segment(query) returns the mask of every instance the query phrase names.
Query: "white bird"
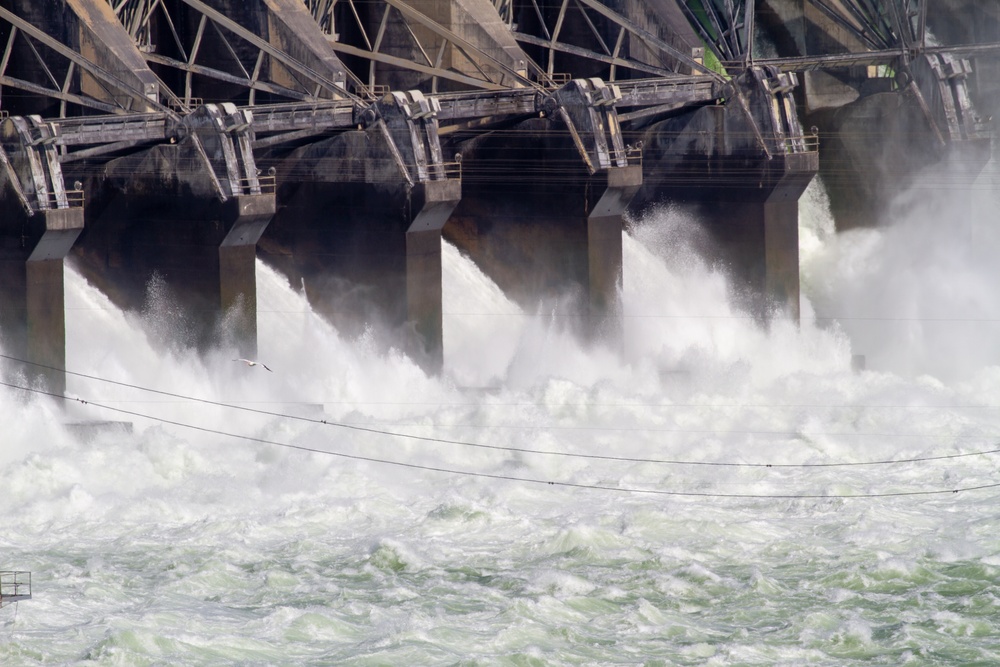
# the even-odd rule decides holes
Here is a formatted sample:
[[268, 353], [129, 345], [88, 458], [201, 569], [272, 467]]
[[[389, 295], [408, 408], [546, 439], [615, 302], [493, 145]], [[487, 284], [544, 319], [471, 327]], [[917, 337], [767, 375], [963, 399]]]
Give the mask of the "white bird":
[[259, 365], [269, 372], [274, 372], [264, 364], [259, 362], [243, 358], [235, 359], [233, 360], [236, 361], [242, 362], [251, 367]]

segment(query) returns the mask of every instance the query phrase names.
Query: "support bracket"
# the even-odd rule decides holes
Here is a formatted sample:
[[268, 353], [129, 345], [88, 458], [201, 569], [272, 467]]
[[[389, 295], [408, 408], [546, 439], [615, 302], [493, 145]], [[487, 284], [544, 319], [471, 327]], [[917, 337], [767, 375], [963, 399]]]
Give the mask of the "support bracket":
[[374, 113], [362, 114], [364, 118], [370, 119], [376, 118], [383, 123], [385, 132], [394, 149], [394, 154], [400, 169], [411, 184], [432, 181], [454, 179], [458, 175], [456, 166], [444, 164], [437, 117], [441, 109], [438, 100], [415, 91], [393, 92], [384, 97], [371, 108]]
[[602, 169], [628, 166], [628, 158], [615, 105], [622, 97], [618, 86], [606, 83], [597, 78], [572, 80], [552, 94], [560, 117], [566, 125], [589, 173], [593, 174]]
[[274, 194], [274, 176], [259, 176], [252, 148], [254, 138], [252, 110], [240, 109], [230, 103], [203, 105], [184, 118], [183, 123], [190, 137], [197, 142], [211, 166], [216, 182], [215, 187], [220, 200], [247, 195]]
[[0, 149], [4, 155], [3, 162], [27, 215], [31, 216], [41, 211], [82, 207], [83, 197], [79, 187], [67, 191], [55, 144], [59, 137], [58, 127], [55, 123], [43, 121], [39, 116], [7, 117], [0, 125]]

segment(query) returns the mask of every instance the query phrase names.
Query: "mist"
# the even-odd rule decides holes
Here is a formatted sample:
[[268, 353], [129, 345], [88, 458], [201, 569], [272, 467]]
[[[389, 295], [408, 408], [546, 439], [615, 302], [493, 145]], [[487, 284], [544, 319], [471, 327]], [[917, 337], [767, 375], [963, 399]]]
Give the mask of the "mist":
[[817, 177], [800, 202], [800, 261], [803, 296], [811, 302], [821, 325], [842, 330], [849, 337], [853, 353], [864, 356], [868, 370], [891, 372], [909, 377], [929, 375], [945, 381], [970, 379], [982, 369], [1000, 364], [1000, 299], [996, 298], [1000, 275], [1000, 227], [995, 223], [1000, 195], [996, 160], [990, 160], [979, 176], [956, 179], [961, 170], [944, 162], [924, 172], [912, 187], [892, 198], [885, 219], [875, 228], [834, 233], [822, 181]]

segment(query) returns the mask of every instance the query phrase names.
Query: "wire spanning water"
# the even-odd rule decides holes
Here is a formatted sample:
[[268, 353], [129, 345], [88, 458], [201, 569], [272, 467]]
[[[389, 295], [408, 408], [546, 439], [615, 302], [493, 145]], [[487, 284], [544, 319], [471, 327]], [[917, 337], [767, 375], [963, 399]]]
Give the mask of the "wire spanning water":
[[[944, 245], [913, 270], [915, 294], [894, 283], [892, 296], [871, 289], [872, 282], [899, 272], [893, 255], [872, 250], [907, 237], [902, 228], [833, 236], [819, 200], [809, 200], [803, 222], [804, 321], [800, 327], [779, 320], [766, 332], [730, 304], [726, 278], [685, 249], [690, 223], [663, 210], [625, 236], [626, 351], [582, 348], [545, 311], [522, 313], [452, 247], [445, 246], [446, 374], [430, 379], [403, 356], [384, 352], [369, 336], [347, 341], [311, 313], [301, 295], [259, 265], [260, 356], [274, 373], [236, 363], [225, 349], [203, 357], [162, 344], [165, 322], [122, 315], [74, 272], [67, 277], [70, 370], [124, 384], [70, 376], [70, 394], [131, 413], [132, 432], [113, 428], [91, 433], [68, 429], [61, 409], [44, 399], [4, 389], [0, 398], [5, 433], [0, 448], [0, 544], [4, 567], [32, 570], [34, 599], [1, 616], [0, 662], [6, 665], [59, 664], [148, 665], [421, 665], [712, 665], [995, 664], [1000, 657], [1000, 524], [996, 489], [911, 497], [856, 497], [904, 492], [932, 492], [998, 483], [997, 454], [871, 467], [712, 467], [528, 453], [514, 449], [642, 459], [793, 465], [922, 458], [996, 449], [1000, 438], [1000, 373], [993, 344], [970, 349], [967, 324], [958, 337], [899, 336], [888, 346], [865, 324], [866, 293], [883, 318], [917, 331], [927, 323], [899, 309], [925, 301], [936, 272], [953, 261]], [[992, 263], [971, 261], [960, 275], [968, 293], [991, 281]], [[122, 412], [71, 404], [71, 419], [122, 420]], [[386, 465], [376, 459], [488, 475], [484, 477]], [[694, 497], [622, 492], [591, 487], [702, 494]], [[852, 354], [867, 354], [869, 371], [851, 371]], [[379, 430], [418, 435], [449, 443], [384, 435]], [[302, 452], [272, 442], [367, 459]], [[175, 395], [151, 394], [126, 385], [155, 388]], [[949, 353], [957, 362], [935, 373]]]

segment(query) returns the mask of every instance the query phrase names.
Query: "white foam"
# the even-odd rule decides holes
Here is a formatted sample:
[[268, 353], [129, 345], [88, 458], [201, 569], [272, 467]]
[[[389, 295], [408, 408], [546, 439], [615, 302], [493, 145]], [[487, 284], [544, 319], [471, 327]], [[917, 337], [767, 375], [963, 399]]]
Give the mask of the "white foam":
[[[907, 622], [892, 610], [916, 589], [929, 606], [945, 599], [932, 589], [957, 563], [997, 551], [994, 491], [894, 499], [721, 499], [716, 494], [844, 494], [948, 489], [996, 482], [987, 456], [901, 466], [799, 469], [710, 467], [564, 457], [469, 447], [440, 440], [566, 453], [726, 463], [833, 463], [990, 450], [1000, 426], [1000, 371], [988, 364], [960, 383], [945, 375], [912, 377], [884, 366], [858, 374], [849, 367], [860, 338], [808, 313], [829, 313], [831, 293], [850, 299], [872, 275], [887, 275], [886, 231], [861, 236], [851, 253], [869, 266], [837, 261], [851, 239], [832, 236], [825, 222], [804, 236], [805, 316], [799, 328], [780, 321], [765, 331], [730, 302], [725, 277], [699, 261], [682, 232], [693, 224], [665, 210], [635, 224], [624, 242], [625, 353], [581, 344], [553, 321], [520, 312], [458, 251], [444, 247], [446, 373], [429, 378], [407, 358], [343, 336], [312, 313], [301, 293], [264, 265], [258, 265], [259, 357], [274, 373], [232, 362], [233, 352], [163, 348], [142, 317], [120, 313], [72, 270], [66, 276], [69, 369], [136, 387], [71, 376], [69, 390], [92, 404], [74, 407], [74, 418], [132, 420], [134, 431], [109, 430], [83, 440], [62, 429], [60, 411], [49, 401], [0, 390], [0, 415], [7, 426], [0, 447], [0, 509], [8, 566], [36, 570], [32, 645], [51, 663], [93, 658], [195, 664], [220, 660], [338, 662], [361, 656], [396, 664], [560, 654], [595, 665], [632, 654], [676, 662], [753, 655], [755, 660], [820, 661], [831, 642], [852, 642], [862, 654], [880, 642], [872, 628]], [[221, 407], [186, 397], [436, 439], [430, 442]], [[874, 593], [858, 582], [879, 562], [905, 593]], [[281, 448], [272, 443], [489, 476], [464, 476]], [[885, 619], [866, 611], [873, 594], [885, 597]], [[15, 638], [0, 654], [16, 663], [25, 640]], [[846, 616], [827, 613], [831, 599], [852, 606]], [[964, 620], [940, 617], [946, 627], [965, 628]], [[94, 402], [140, 414], [109, 413]], [[177, 395], [149, 394], [142, 385]]]

